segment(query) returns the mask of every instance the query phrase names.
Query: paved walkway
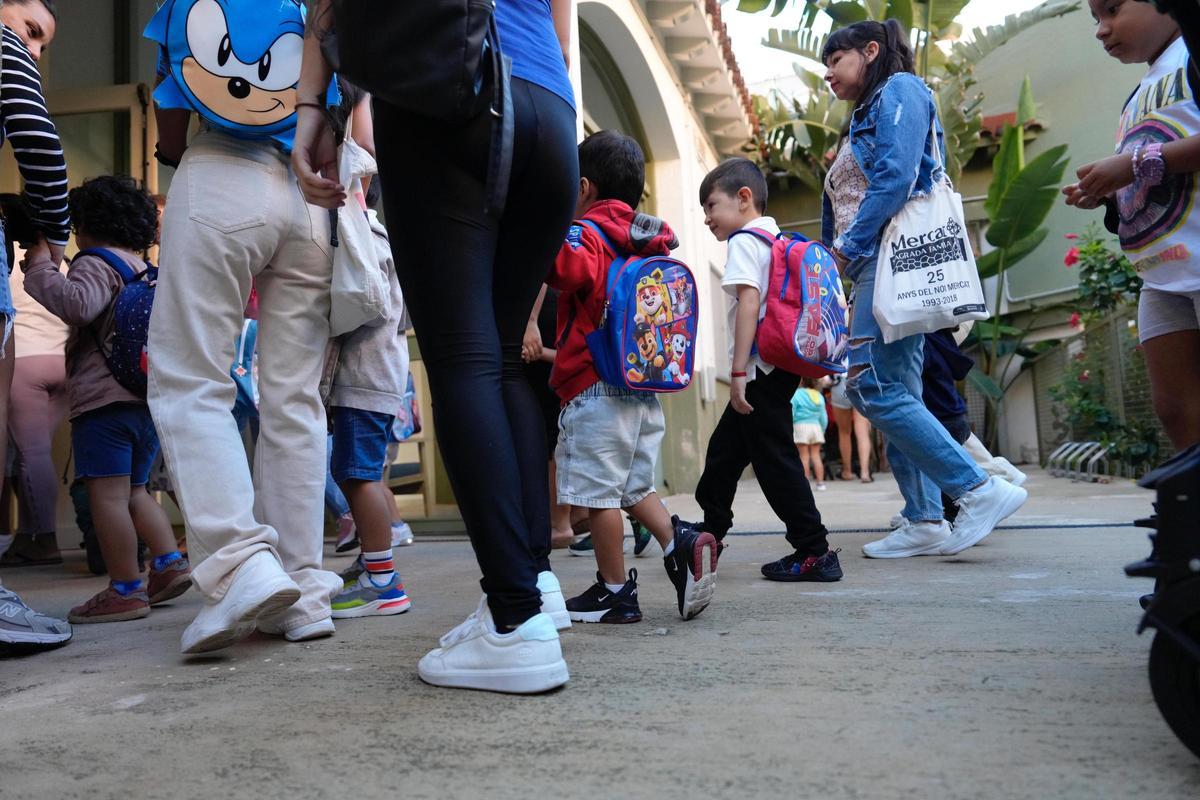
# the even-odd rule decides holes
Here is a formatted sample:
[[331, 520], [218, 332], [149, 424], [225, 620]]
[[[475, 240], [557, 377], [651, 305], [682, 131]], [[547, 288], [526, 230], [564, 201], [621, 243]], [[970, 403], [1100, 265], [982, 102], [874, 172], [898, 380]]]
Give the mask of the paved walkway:
[[[1034, 474], [1030, 504], [1005, 529], [959, 557], [886, 562], [861, 559], [859, 549], [873, 534], [836, 533], [847, 577], [842, 583], [819, 586], [773, 584], [759, 579], [757, 566], [786, 552], [780, 534], [738, 536], [723, 559], [716, 601], [699, 619], [682, 623], [658, 559], [630, 561], [640, 571], [644, 623], [625, 627], [577, 626], [562, 637], [573, 680], [565, 690], [545, 697], [521, 698], [428, 688], [415, 677], [415, 660], [476, 605], [475, 562], [465, 541], [421, 542], [398, 555], [415, 607], [404, 617], [345, 621], [331, 640], [301, 645], [255, 638], [217, 657], [183, 661], [177, 639], [199, 603], [194, 593], [136, 623], [78, 627], [74, 643], [51, 654], [0, 662], [0, 798], [314, 798], [374, 796], [405, 798], [970, 798], [1185, 798], [1200, 792], [1200, 764], [1172, 737], [1152, 703], [1144, 671], [1150, 639], [1136, 637], [1137, 597], [1149, 584], [1124, 578], [1120, 567], [1147, 552], [1143, 532], [1120, 525], [1149, 511], [1149, 494], [1128, 483], [1081, 485]], [[832, 483], [817, 499], [832, 529], [881, 528], [900, 503], [889, 475], [870, 485]], [[61, 613], [102, 586], [73, 552], [66, 567], [4, 573], [4, 581], [41, 609]], [[737, 533], [779, 529], [754, 486], [746, 483], [738, 500]], [[584, 589], [595, 569], [590, 560], [562, 556], [555, 566], [567, 591]], [[696, 511], [689, 498], [674, 498], [671, 507], [686, 518]]]

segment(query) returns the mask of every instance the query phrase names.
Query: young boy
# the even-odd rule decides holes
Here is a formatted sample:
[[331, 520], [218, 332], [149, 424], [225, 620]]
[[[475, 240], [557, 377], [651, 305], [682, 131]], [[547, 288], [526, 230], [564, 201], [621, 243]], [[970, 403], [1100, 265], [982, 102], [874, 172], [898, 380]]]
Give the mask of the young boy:
[[761, 567], [764, 578], [780, 581], [835, 581], [843, 577], [837, 554], [828, 547], [825, 529], [792, 439], [791, 399], [801, 378], [762, 362], [754, 348], [757, 326], [764, 316], [771, 260], [771, 246], [754, 234], [734, 235], [752, 227], [776, 235], [780, 232], [775, 220], [767, 215], [767, 184], [758, 167], [744, 157], [726, 160], [706, 176], [701, 185], [699, 196], [706, 224], [719, 241], [728, 241], [728, 254], [722, 286], [732, 299], [728, 314], [731, 349], [731, 399], [709, 441], [704, 470], [694, 495], [704, 512], [703, 529], [722, 541], [733, 522], [732, 504], [742, 472], [751, 464], [770, 506], [786, 525], [787, 539], [796, 552]]
[[[390, 288], [390, 314], [381, 326], [361, 328], [343, 336], [336, 346], [338, 355], [329, 366], [334, 369], [329, 401], [333, 426], [332, 475], [350, 505], [362, 554], [347, 573], [343, 573], [344, 587], [331, 601], [333, 619], [394, 615], [406, 612], [412, 606], [393, 561], [393, 535], [394, 497], [383, 479], [390, 431], [407, 388], [409, 357], [404, 321], [404, 304], [386, 231], [373, 211], [369, 212], [379, 265], [387, 276]], [[378, 181], [372, 181], [366, 204], [379, 197]], [[358, 198], [352, 198], [343, 213], [355, 208]]]
[[[679, 613], [686, 620], [698, 615], [710, 602], [715, 588], [716, 542], [711, 534], [700, 532], [670, 516], [653, 488], [654, 467], [666, 426], [657, 396], [605, 384], [598, 376], [585, 338], [598, 326], [605, 308], [608, 267], [618, 255], [666, 255], [678, 244], [674, 234], [663, 220], [635, 212], [644, 187], [644, 155], [635, 140], [614, 131], [599, 131], [579, 145], [580, 185], [576, 216], [601, 228], [604, 237], [585, 224], [571, 226], [548, 283], [561, 292], [558, 316], [558, 350], [550, 381], [563, 404], [556, 455], [558, 502], [588, 508], [598, 571], [596, 584], [565, 604], [573, 622], [633, 623], [641, 620], [635, 570], [624, 573], [622, 508], [645, 525], [664, 550], [664, 564], [676, 590]], [[613, 253], [608, 242], [622, 251]]]
[[[124, 283], [122, 276], [98, 255], [78, 255], [65, 275], [59, 271], [44, 240], [30, 250], [23, 265], [27, 293], [72, 327], [66, 349], [68, 390], [76, 477], [85, 482], [96, 532], [110, 578], [110, 586], [69, 612], [68, 620], [76, 624], [120, 621], [146, 617], [152, 606], [181, 595], [191, 584], [189, 561], [179, 553], [167, 515], [145, 488], [160, 445], [145, 399], [125, 388], [110, 372], [103, 352], [111, 347], [114, 334], [113, 304]], [[157, 209], [151, 196], [126, 177], [101, 177], [87, 181], [69, 193], [69, 205], [79, 247], [106, 249], [137, 273], [147, 268], [139, 255], [157, 241]], [[146, 585], [137, 569], [138, 537], [147, 544], [153, 557]]]

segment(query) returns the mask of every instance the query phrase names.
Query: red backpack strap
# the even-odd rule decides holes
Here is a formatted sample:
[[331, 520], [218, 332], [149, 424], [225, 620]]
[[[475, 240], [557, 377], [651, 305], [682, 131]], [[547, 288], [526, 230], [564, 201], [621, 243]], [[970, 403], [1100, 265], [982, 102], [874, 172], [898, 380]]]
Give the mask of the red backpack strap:
[[752, 234], [764, 241], [768, 246], [773, 247], [777, 237], [764, 229], [760, 228], [744, 228], [738, 230], [731, 234], [729, 238], [741, 234]]

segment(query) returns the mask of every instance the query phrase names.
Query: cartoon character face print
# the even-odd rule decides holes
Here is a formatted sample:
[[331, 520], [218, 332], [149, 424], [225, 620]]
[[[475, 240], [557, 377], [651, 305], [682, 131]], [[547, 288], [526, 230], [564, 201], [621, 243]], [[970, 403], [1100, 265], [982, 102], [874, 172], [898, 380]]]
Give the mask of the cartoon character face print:
[[640, 355], [643, 361], [651, 361], [659, 352], [657, 337], [652, 329], [647, 328], [640, 336], [637, 342]]
[[662, 355], [656, 332], [652, 327], [643, 323], [636, 326], [635, 335], [638, 353], [628, 353], [627, 362], [631, 365], [626, 374], [627, 380], [631, 383], [640, 383], [648, 381], [661, 381], [666, 361]]
[[692, 298], [691, 288], [686, 277], [680, 275], [670, 286], [670, 292], [672, 300], [672, 306], [675, 318], [688, 316], [691, 312]]
[[662, 282], [662, 271], [657, 269], [649, 274], [642, 277], [637, 284], [637, 307], [636, 320], [654, 325], [663, 325], [671, 322], [672, 318], [671, 310], [668, 304], [669, 297], [667, 288]]
[[238, 134], [271, 136], [293, 128], [297, 88], [302, 57], [304, 28], [303, 13], [298, 0], [176, 0], [162, 7], [147, 30], [147, 35], [165, 46], [171, 74], [155, 95], [165, 107], [180, 107], [169, 100], [182, 100], [217, 126]]
[[671, 359], [675, 361], [680, 362], [684, 360], [690, 343], [686, 334], [681, 332], [671, 335], [669, 348]]

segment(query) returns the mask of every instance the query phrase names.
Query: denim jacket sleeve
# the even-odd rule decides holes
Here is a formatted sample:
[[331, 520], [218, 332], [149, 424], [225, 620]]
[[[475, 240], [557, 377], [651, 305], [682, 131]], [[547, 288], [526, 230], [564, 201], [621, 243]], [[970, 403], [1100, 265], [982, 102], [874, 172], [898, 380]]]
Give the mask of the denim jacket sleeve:
[[826, 247], [830, 247], [833, 243], [835, 236], [835, 225], [831, 200], [828, 192], [822, 191], [822, 208], [821, 241]]
[[880, 90], [874, 136], [874, 166], [868, 173], [869, 186], [857, 215], [852, 223], [834, 243], [834, 247], [850, 260], [874, 256], [882, 229], [904, 206], [917, 182], [931, 123], [929, 90], [917, 76], [897, 75]]

